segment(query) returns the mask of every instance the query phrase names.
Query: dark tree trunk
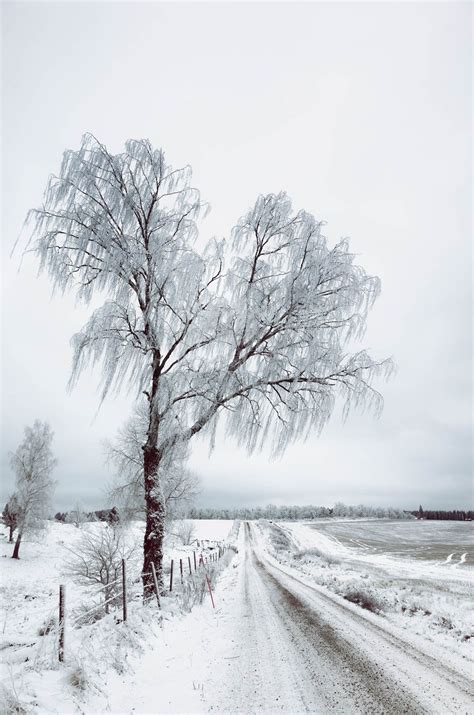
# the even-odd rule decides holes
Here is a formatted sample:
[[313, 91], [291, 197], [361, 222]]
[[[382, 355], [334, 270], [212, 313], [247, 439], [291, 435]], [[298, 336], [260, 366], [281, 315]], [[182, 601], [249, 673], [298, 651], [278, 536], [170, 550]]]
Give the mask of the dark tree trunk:
[[155, 596], [151, 564], [154, 563], [160, 591], [163, 587], [162, 564], [164, 531], [165, 509], [159, 479], [158, 470], [161, 456], [159, 450], [147, 443], [144, 448], [144, 476], [146, 511], [146, 527], [144, 539], [144, 559], [142, 577], [144, 592], [144, 601]]
[[20, 545], [22, 537], [22, 533], [20, 532], [19, 532], [17, 537], [12, 556], [12, 558], [17, 559], [19, 559], [19, 553]]
[[12, 543], [13, 541], [13, 535], [15, 528], [15, 526], [11, 525], [9, 527], [9, 543]]

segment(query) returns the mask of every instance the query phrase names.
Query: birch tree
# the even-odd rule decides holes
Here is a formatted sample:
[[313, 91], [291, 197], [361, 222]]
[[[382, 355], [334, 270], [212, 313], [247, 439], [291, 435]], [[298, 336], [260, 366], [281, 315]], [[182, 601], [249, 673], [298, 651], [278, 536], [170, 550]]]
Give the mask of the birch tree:
[[86, 303], [99, 294], [108, 297], [93, 313], [81, 332], [73, 337], [74, 357], [71, 387], [88, 365], [102, 364], [102, 397], [126, 384], [147, 400], [147, 428], [143, 451], [144, 494], [146, 509], [143, 579], [145, 589], [150, 583], [151, 562], [155, 563], [161, 578], [162, 545], [165, 514], [159, 467], [178, 445], [187, 444], [194, 435], [207, 431], [212, 443], [219, 418], [224, 418], [226, 431], [251, 451], [270, 443], [278, 455], [293, 441], [320, 431], [329, 419], [338, 395], [344, 400], [346, 414], [352, 406], [382, 410], [382, 397], [372, 384], [375, 377], [390, 372], [390, 360], [375, 360], [364, 350], [348, 349], [363, 334], [367, 313], [380, 291], [379, 279], [368, 275], [354, 260], [345, 239], [330, 247], [322, 233], [322, 223], [305, 210], [294, 211], [285, 192], [258, 197], [253, 207], [238, 220], [227, 241], [211, 240], [203, 251], [196, 250], [197, 221], [205, 208], [191, 180], [191, 168], [172, 169], [161, 150], [154, 150], [148, 140], [126, 142], [124, 153], [114, 155], [92, 135], [86, 135], [79, 150], [65, 152], [59, 175], [50, 178], [42, 207], [29, 213], [32, 245], [55, 287], [63, 291], [73, 287]]
[[[143, 518], [146, 514], [143, 461], [143, 446], [147, 438], [148, 422], [148, 406], [140, 400], [133, 415], [118, 432], [114, 440], [106, 442], [105, 447], [108, 460], [115, 469], [116, 474], [108, 493], [109, 503], [118, 503], [120, 511], [128, 518]], [[181, 442], [176, 444], [173, 449], [169, 449], [160, 461], [158, 476], [161, 485], [167, 528], [175, 520], [183, 517], [191, 506], [199, 491], [199, 477], [185, 466], [189, 455], [189, 445]]]
[[55, 484], [51, 477], [52, 472], [56, 464], [51, 448], [53, 432], [47, 423], [36, 420], [32, 427], [26, 427], [23, 441], [11, 456], [11, 463], [16, 475], [17, 527], [17, 536], [12, 557], [18, 559], [21, 541], [26, 533], [43, 530]]

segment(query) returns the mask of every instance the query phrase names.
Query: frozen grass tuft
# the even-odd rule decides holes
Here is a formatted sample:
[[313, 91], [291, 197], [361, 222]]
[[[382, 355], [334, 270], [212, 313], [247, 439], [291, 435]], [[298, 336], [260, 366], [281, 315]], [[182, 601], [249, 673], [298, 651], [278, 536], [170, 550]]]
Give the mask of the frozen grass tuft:
[[89, 681], [86, 670], [82, 664], [78, 663], [70, 672], [68, 675], [68, 682], [71, 687], [85, 693], [88, 687]]
[[42, 626], [38, 630], [38, 635], [43, 636], [47, 635], [56, 629], [58, 622], [57, 617], [51, 616], [46, 619]]
[[331, 555], [327, 553], [316, 547], [312, 547], [312, 548], [294, 552], [293, 557], [294, 559], [303, 563], [311, 563], [319, 560], [327, 564], [341, 564], [341, 559], [335, 555]]
[[383, 611], [383, 604], [381, 600], [377, 598], [374, 594], [366, 590], [359, 588], [349, 588], [347, 592], [343, 595], [344, 599], [358, 605], [363, 608], [374, 613], [379, 613]]
[[5, 715], [26, 715], [28, 711], [27, 707], [22, 703], [14, 686], [8, 687], [2, 684], [0, 692], [0, 711]]

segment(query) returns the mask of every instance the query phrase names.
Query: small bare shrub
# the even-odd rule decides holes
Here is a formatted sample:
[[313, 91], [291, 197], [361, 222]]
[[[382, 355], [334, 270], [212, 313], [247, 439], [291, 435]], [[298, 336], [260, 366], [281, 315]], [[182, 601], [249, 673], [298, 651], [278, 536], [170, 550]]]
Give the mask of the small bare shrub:
[[450, 617], [440, 616], [437, 620], [437, 624], [442, 628], [448, 630], [452, 630], [454, 629], [454, 625]]
[[375, 597], [372, 593], [363, 590], [359, 588], [351, 588], [343, 595], [344, 599], [372, 612], [377, 613], [383, 610], [383, 605], [380, 600]]
[[102, 587], [103, 606], [106, 614], [110, 612], [111, 603], [118, 605], [120, 601], [121, 591], [120, 579], [122, 559], [129, 559], [136, 550], [135, 544], [130, 546], [125, 544], [123, 531], [119, 528], [113, 528], [109, 526], [104, 526], [97, 531], [84, 533], [74, 548], [68, 548], [72, 556], [65, 568], [65, 572], [78, 582], [84, 585], [97, 585]]

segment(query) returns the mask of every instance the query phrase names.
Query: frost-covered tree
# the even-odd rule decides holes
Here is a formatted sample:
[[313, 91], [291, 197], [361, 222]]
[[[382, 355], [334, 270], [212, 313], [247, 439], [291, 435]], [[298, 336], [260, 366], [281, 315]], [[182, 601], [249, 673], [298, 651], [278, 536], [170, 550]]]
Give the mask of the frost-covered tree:
[[33, 246], [56, 288], [63, 290], [75, 286], [79, 297], [88, 302], [95, 294], [108, 296], [74, 340], [74, 365], [71, 386], [88, 364], [102, 363], [102, 397], [126, 383], [148, 399], [148, 427], [143, 449], [146, 516], [143, 575], [144, 587], [149, 585], [152, 560], [161, 574], [165, 506], [159, 476], [161, 463], [180, 444], [186, 444], [193, 436], [206, 430], [213, 437], [219, 417], [224, 415], [227, 432], [252, 451], [270, 440], [276, 453], [281, 453], [290, 442], [322, 429], [332, 413], [337, 395], [342, 395], [346, 406], [381, 408], [382, 398], [372, 385], [373, 378], [390, 370], [390, 361], [374, 361], [365, 350], [350, 351], [349, 347], [363, 332], [367, 313], [379, 292], [379, 281], [356, 264], [345, 239], [330, 247], [322, 233], [322, 223], [303, 210], [295, 212], [285, 193], [260, 196], [253, 207], [237, 222], [227, 242], [211, 241], [202, 252], [195, 249], [198, 216], [204, 209], [197, 190], [192, 186], [190, 168], [172, 169], [161, 150], [154, 150], [148, 141], [127, 141], [124, 153], [114, 155], [92, 136], [86, 134], [78, 151], [66, 151], [59, 174], [50, 178], [42, 207], [31, 212]]
[[20, 545], [23, 537], [26, 533], [35, 532], [43, 529], [51, 503], [55, 482], [50, 478], [56, 463], [51, 447], [53, 436], [53, 432], [47, 423], [35, 420], [33, 427], [25, 427], [24, 439], [10, 458], [12, 466], [16, 476], [16, 494], [18, 505], [17, 527], [18, 531], [12, 558], [19, 558]]
[[184, 545], [189, 545], [195, 538], [196, 533], [196, 529], [192, 520], [186, 519], [175, 519], [172, 526], [171, 530], [171, 534], [177, 539]]
[[12, 543], [13, 541], [13, 535], [18, 525], [19, 509], [18, 499], [16, 494], [13, 494], [9, 499], [6, 505], [2, 514], [3, 519], [4, 523], [9, 529], [9, 542]]
[[74, 507], [67, 515], [66, 520], [65, 518], [66, 523], [73, 524], [77, 528], [81, 528], [83, 524], [87, 521], [87, 516], [84, 510], [79, 502], [76, 502]]
[[[143, 518], [146, 513], [144, 481], [143, 446], [146, 441], [148, 426], [148, 406], [140, 401], [133, 415], [118, 432], [114, 440], [105, 444], [108, 459], [117, 473], [109, 490], [109, 502], [119, 502], [120, 511], [128, 518]], [[186, 443], [179, 443], [170, 449], [160, 462], [158, 474], [162, 490], [166, 522], [168, 526], [174, 521], [186, 515], [199, 491], [199, 480], [196, 474], [186, 467], [189, 449]]]

